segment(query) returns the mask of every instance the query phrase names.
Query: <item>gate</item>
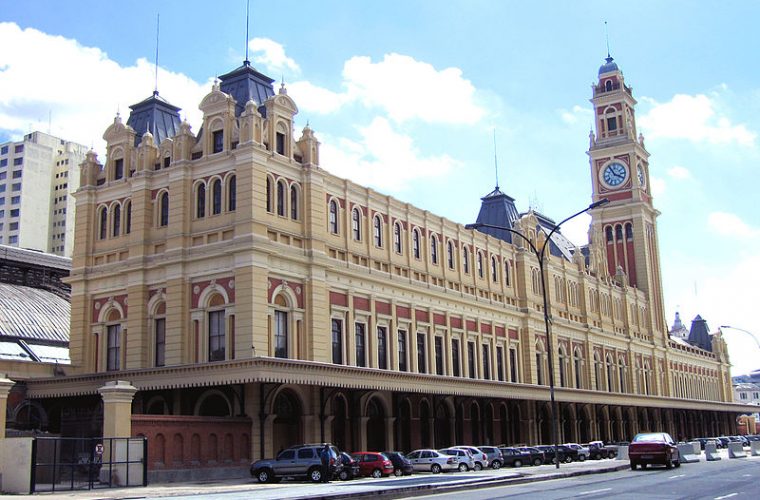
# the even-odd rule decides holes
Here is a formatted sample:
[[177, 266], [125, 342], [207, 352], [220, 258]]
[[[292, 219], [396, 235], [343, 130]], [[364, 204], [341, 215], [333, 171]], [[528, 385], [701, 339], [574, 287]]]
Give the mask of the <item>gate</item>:
[[37, 437], [32, 441], [31, 473], [30, 493], [81, 490], [116, 487], [147, 486], [147, 439], [143, 437], [135, 438], [89, 438]]

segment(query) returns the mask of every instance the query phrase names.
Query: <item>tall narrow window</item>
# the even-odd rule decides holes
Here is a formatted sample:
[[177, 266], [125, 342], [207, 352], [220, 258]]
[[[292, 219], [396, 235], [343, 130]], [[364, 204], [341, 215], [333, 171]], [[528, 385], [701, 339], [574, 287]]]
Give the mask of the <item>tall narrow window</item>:
[[298, 220], [298, 212], [299, 208], [298, 197], [298, 188], [293, 184], [290, 188], [290, 214], [292, 220]]
[[266, 211], [270, 213], [272, 212], [272, 191], [271, 180], [268, 176], [266, 182]]
[[338, 234], [338, 214], [337, 203], [332, 199], [329, 204], [329, 229], [332, 234]]
[[415, 228], [412, 233], [413, 237], [413, 254], [414, 258], [419, 259], [420, 257], [420, 238], [419, 231]]
[[225, 325], [224, 323], [225, 315], [224, 311], [213, 311], [208, 313], [208, 328], [209, 350], [209, 361], [221, 361], [225, 359]]
[[205, 211], [206, 193], [205, 184], [201, 183], [197, 186], [196, 195], [196, 218], [201, 218], [205, 217]]
[[362, 323], [355, 323], [355, 335], [356, 357], [356, 365], [360, 367], [366, 367], [366, 347], [365, 325]]
[[543, 376], [543, 358], [542, 353], [536, 352], [536, 362], [537, 384], [539, 385], [544, 385]]
[[614, 379], [613, 364], [610, 358], [608, 356], [607, 361], [607, 389], [610, 393], [614, 391], [614, 386], [613, 381]]
[[475, 346], [475, 342], [468, 342], [468, 352], [469, 378], [476, 378], [476, 365]]
[[626, 391], [626, 368], [625, 364], [621, 361], [619, 361], [619, 374], [620, 388], [620, 392], [625, 393]]
[[281, 216], [285, 216], [285, 185], [284, 181], [277, 181], [277, 198], [276, 202], [277, 210], [277, 215]]
[[558, 357], [559, 359], [559, 367], [560, 383], [560, 387], [567, 387], [566, 383], [567, 357], [564, 350], [560, 348]]
[[394, 248], [395, 252], [400, 254], [402, 253], [401, 234], [401, 225], [397, 221], [394, 225]]
[[594, 376], [595, 386], [596, 390], [602, 390], [602, 374], [601, 376], [602, 368], [602, 363], [595, 353], [594, 360]]
[[116, 237], [120, 235], [121, 221], [121, 208], [118, 204], [114, 206], [113, 215], [112, 236]]
[[509, 354], [510, 382], [518, 382], [517, 361], [517, 354], [516, 349], [510, 347]]
[[120, 370], [120, 363], [121, 355], [120, 357], [121, 337], [121, 325], [109, 325], [107, 328], [107, 364], [106, 369], [109, 371], [115, 371]]
[[387, 328], [383, 326], [377, 326], [377, 337], [378, 359], [378, 369], [387, 369], [388, 366], [387, 361]]
[[108, 218], [108, 213], [107, 208], [103, 207], [100, 212], [99, 233], [99, 239], [103, 240], [107, 238]]
[[228, 187], [228, 211], [232, 212], [236, 210], [236, 176], [230, 176]]
[[504, 354], [502, 346], [497, 346], [497, 353], [496, 351], [497, 359], [497, 379], [500, 381], [504, 381], [504, 358], [503, 360]]
[[426, 366], [425, 338], [425, 333], [417, 333], [417, 357], [418, 373], [427, 373]]
[[154, 320], [154, 324], [155, 342], [154, 346], [155, 356], [154, 355], [155, 366], [160, 367], [165, 365], [165, 318], [159, 318]]
[[469, 274], [470, 265], [469, 252], [468, 247], [464, 245], [462, 252], [463, 270], [465, 274]]
[[482, 347], [482, 354], [483, 374], [483, 378], [487, 380], [491, 378], [490, 373], [490, 350], [488, 345], [484, 344]]
[[442, 337], [436, 336], [435, 339], [435, 346], [434, 344], [435, 351], [436, 375], [444, 375], [443, 360], [443, 341]]
[[217, 215], [221, 213], [222, 209], [222, 185], [221, 180], [217, 179], [212, 183], [212, 214]]
[[281, 155], [285, 155], [285, 134], [281, 132], [276, 132], [276, 152]]
[[129, 200], [126, 204], [125, 226], [125, 234], [130, 234], [131, 230], [131, 203]]
[[449, 269], [454, 269], [454, 257], [453, 244], [450, 240], [447, 243], [447, 261]]
[[460, 359], [460, 344], [459, 339], [452, 339], [452, 375], [456, 377], [460, 377], [460, 368], [461, 364]]
[[223, 130], [218, 130], [213, 132], [212, 137], [213, 143], [212, 147], [213, 147], [212, 153], [218, 153], [222, 151], [224, 142], [223, 139]]
[[275, 357], [280, 358], [288, 358], [288, 313], [284, 311], [275, 310]]
[[380, 216], [376, 215], [373, 220], [374, 238], [374, 242], [375, 246], [379, 248], [382, 247], [382, 222]]
[[160, 210], [159, 224], [162, 228], [168, 225], [169, 217], [169, 196], [167, 192], [161, 194], [159, 206]]
[[354, 241], [360, 241], [361, 239], [360, 219], [361, 219], [358, 207], [352, 210], [352, 233]]
[[438, 264], [438, 241], [436, 236], [435, 235], [431, 235], [430, 239], [431, 243], [431, 260], [432, 264]]
[[498, 280], [498, 274], [497, 263], [496, 259], [492, 255], [491, 260], [491, 272], [492, 282], [496, 283]]
[[574, 364], [575, 386], [576, 388], [580, 389], [582, 385], [582, 366], [580, 353], [577, 350], [574, 355]]
[[122, 159], [116, 159], [114, 162], [114, 180], [118, 180], [123, 178], [124, 176], [124, 160]]
[[483, 261], [482, 254], [481, 252], [477, 252], [477, 268], [478, 276], [483, 279]]
[[342, 320], [336, 319], [332, 319], [332, 360], [334, 364], [343, 364], [343, 324]]
[[504, 265], [504, 276], [505, 286], [509, 287], [510, 285], [511, 287], [510, 274], [510, 264], [508, 260], [505, 260]]
[[407, 371], [407, 332], [404, 330], [398, 330], [398, 351], [399, 371]]

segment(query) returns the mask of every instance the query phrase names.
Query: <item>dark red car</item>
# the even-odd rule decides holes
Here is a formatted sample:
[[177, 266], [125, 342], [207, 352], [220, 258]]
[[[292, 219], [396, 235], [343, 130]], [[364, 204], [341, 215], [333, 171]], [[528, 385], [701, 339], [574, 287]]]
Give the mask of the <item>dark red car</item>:
[[629, 446], [628, 450], [631, 469], [635, 471], [638, 465], [643, 469], [648, 465], [657, 464], [663, 465], [670, 470], [673, 466], [680, 467], [679, 452], [673, 439], [669, 434], [660, 432], [661, 433], [649, 433], [637, 434]]
[[376, 452], [356, 452], [351, 455], [354, 460], [358, 461], [361, 476], [369, 476], [377, 478], [388, 476], [394, 473], [394, 466], [390, 459], [382, 453]]

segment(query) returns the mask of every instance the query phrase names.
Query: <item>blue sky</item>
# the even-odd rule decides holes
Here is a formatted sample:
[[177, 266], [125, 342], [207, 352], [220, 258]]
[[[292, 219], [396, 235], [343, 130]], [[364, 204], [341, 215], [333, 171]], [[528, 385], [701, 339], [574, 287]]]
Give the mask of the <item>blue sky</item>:
[[[760, 16], [760, 4], [743, 1], [708, 2], [684, 1], [595, 2], [439, 1], [251, 1], [249, 49], [253, 66], [285, 84], [299, 107], [298, 130], [308, 121], [322, 143], [322, 167], [463, 224], [475, 220], [480, 199], [494, 187], [493, 133], [496, 129], [500, 186], [517, 200], [518, 210], [534, 207], [558, 220], [590, 203], [591, 185], [586, 151], [591, 123], [590, 86], [606, 53], [604, 22], [608, 22], [610, 49], [639, 102], [637, 118], [651, 156], [651, 175], [656, 207], [662, 212], [658, 225], [668, 323], [678, 309], [686, 323], [700, 313], [714, 331], [725, 323], [760, 334], [757, 306], [760, 277], [760, 220], [755, 193], [760, 161], [760, 85], [755, 52], [760, 43], [754, 23]], [[37, 129], [50, 132], [92, 146], [103, 156], [102, 134], [118, 110], [126, 117], [129, 107], [152, 92], [157, 13], [161, 13], [158, 91], [180, 108], [197, 132], [200, 115], [196, 107], [216, 76], [239, 66], [245, 54], [245, 0], [118, 2], [86, 1], [0, 0], [0, 141]], [[737, 374], [760, 366], [760, 347], [738, 330], [724, 330]], [[578, 219], [563, 230], [577, 244], [585, 243], [588, 219]]]

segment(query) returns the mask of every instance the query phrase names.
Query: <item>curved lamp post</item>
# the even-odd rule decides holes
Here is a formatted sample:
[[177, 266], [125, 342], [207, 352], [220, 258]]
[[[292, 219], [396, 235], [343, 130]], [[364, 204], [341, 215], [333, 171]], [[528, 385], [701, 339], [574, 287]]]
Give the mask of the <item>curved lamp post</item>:
[[753, 338], [753, 339], [757, 344], [759, 349], [760, 347], [760, 340], [751, 332], [750, 331], [732, 326], [726, 325], [722, 325], [718, 328], [722, 331], [722, 329], [728, 329], [740, 331], [748, 335]]
[[552, 429], [552, 439], [554, 447], [556, 469], [560, 467], [558, 446], [559, 426], [559, 418], [555, 396], [552, 338], [550, 328], [550, 314], [544, 269], [545, 263], [546, 250], [550, 245], [551, 238], [561, 225], [574, 218], [588, 211], [609, 203], [609, 199], [604, 198], [591, 204], [582, 210], [566, 218], [554, 226], [546, 238], [544, 245], [539, 250], [528, 237], [520, 232], [508, 227], [483, 223], [476, 223], [464, 225], [466, 229], [492, 228], [506, 231], [522, 238], [528, 245], [537, 258], [541, 277], [541, 282], [545, 328], [547, 339], [549, 382], [550, 398], [553, 422]]

